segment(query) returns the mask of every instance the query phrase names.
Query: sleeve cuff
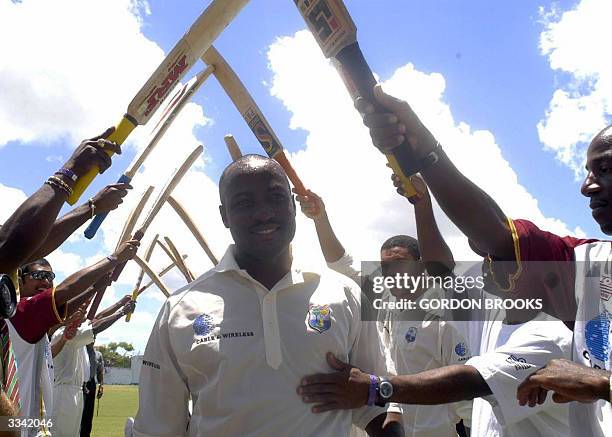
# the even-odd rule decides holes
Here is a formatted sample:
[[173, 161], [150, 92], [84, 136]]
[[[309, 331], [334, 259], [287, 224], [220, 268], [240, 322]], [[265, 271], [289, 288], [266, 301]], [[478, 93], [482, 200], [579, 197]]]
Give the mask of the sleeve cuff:
[[53, 311], [58, 322], [58, 323], [63, 324], [67, 316], [67, 305], [64, 305], [64, 312], [63, 319], [60, 315], [56, 304], [55, 297], [56, 288], [54, 287], [52, 291], [52, 305]]

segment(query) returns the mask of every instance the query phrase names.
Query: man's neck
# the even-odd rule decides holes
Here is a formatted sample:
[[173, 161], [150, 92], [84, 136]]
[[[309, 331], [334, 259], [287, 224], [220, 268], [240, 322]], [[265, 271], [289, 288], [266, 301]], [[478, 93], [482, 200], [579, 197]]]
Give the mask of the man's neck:
[[270, 290], [290, 271], [292, 263], [292, 256], [288, 248], [275, 258], [265, 260], [254, 258], [247, 254], [236, 251], [235, 256], [236, 261], [240, 268], [246, 270], [252, 278], [256, 280]]

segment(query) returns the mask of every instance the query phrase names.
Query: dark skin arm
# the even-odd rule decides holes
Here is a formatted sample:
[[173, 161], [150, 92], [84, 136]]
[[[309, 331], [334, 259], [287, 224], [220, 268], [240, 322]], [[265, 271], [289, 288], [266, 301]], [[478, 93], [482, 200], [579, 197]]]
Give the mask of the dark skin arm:
[[[420, 172], [444, 212], [453, 222], [480, 250], [500, 259], [511, 261], [515, 260], [514, 248], [511, 233], [504, 213], [490, 196], [474, 184], [460, 172], [442, 150], [439, 150], [439, 161]], [[374, 91], [378, 103], [389, 112], [375, 114], [373, 105], [360, 98], [356, 103], [357, 109], [362, 113], [365, 125], [369, 128], [374, 144], [383, 151], [389, 151], [403, 143], [406, 138], [417, 158], [422, 158], [436, 148], [437, 141], [412, 110], [408, 104], [384, 93], [378, 85]]]
[[[74, 209], [56, 221], [50, 231], [48, 236], [38, 249], [30, 256], [29, 260], [35, 260], [45, 257], [56, 249], [77, 230], [77, 229], [91, 218], [92, 211], [89, 202]], [[117, 208], [123, 201], [123, 197], [127, 196], [127, 190], [133, 188], [128, 184], [114, 184], [108, 186], [103, 189], [92, 198], [96, 215], [102, 213], [107, 213]]]
[[302, 196], [293, 191], [296, 195], [296, 199], [299, 203], [302, 211], [307, 217], [313, 220], [321, 249], [325, 259], [329, 264], [338, 260], [344, 255], [345, 250], [335, 233], [328, 217], [323, 200], [315, 193], [309, 190], [307, 192], [307, 196]]
[[[389, 377], [394, 389], [394, 394], [389, 401], [399, 403], [425, 405], [437, 405], [473, 399], [479, 397], [490, 395], [491, 391], [479, 372], [473, 366], [465, 365], [452, 365], [415, 374]], [[314, 403], [312, 411], [316, 413], [333, 410], [358, 408], [366, 404], [370, 382], [369, 375], [359, 369], [339, 360], [332, 354], [328, 352], [327, 361], [337, 373], [312, 375], [304, 378], [298, 389], [298, 393], [306, 403]]]
[[140, 242], [136, 240], [132, 240], [122, 244], [114, 254], [118, 258], [115, 262], [106, 258], [91, 266], [81, 270], [65, 279], [62, 283], [57, 286], [55, 293], [55, 302], [58, 307], [62, 306], [74, 298], [80, 295], [96, 282], [112, 272], [117, 265], [130, 259], [136, 254]]
[[112, 305], [96, 314], [96, 319], [100, 319], [106, 317], [115, 313], [120, 309], [124, 307], [125, 305], [131, 301], [131, 295], [127, 295], [123, 297], [123, 298]]
[[[67, 199], [67, 195], [62, 189], [44, 184], [16, 210], [0, 229], [0, 272], [10, 273], [29, 260], [40, 245], [40, 235], [48, 235], [63, 204]], [[103, 139], [112, 133], [113, 127], [97, 137], [83, 141], [63, 167], [71, 170], [79, 177], [85, 174], [94, 166], [98, 166], [102, 174], [111, 164], [110, 157], [102, 150], [109, 149], [121, 154], [120, 146]], [[62, 175], [58, 177], [71, 187], [75, 184], [71, 179]]]
[[95, 335], [107, 329], [111, 326], [117, 321], [123, 317], [129, 312], [133, 312], [135, 305], [134, 301], [130, 301], [119, 311], [103, 318], [95, 318], [92, 322], [93, 331]]

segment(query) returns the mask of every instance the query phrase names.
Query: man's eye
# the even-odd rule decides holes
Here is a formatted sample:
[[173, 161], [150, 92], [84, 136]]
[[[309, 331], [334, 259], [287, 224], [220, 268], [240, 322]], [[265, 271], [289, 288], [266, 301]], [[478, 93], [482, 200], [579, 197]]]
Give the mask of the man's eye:
[[606, 165], [600, 165], [598, 169], [599, 173], [603, 174], [607, 174], [609, 172], [610, 168]]
[[243, 199], [234, 203], [234, 207], [243, 208], [250, 206], [251, 202], [251, 201], [247, 199]]

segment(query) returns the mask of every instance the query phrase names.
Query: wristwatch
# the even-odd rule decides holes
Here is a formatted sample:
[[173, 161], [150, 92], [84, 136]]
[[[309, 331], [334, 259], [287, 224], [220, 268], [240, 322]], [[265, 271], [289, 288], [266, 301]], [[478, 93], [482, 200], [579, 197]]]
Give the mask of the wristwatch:
[[375, 405], [383, 407], [389, 402], [392, 396], [394, 391], [393, 386], [389, 380], [389, 379], [384, 377], [380, 377], [379, 383], [377, 388]]
[[425, 169], [437, 163], [440, 156], [441, 146], [439, 142], [437, 142], [432, 151], [423, 157], [419, 162], [419, 170]]

